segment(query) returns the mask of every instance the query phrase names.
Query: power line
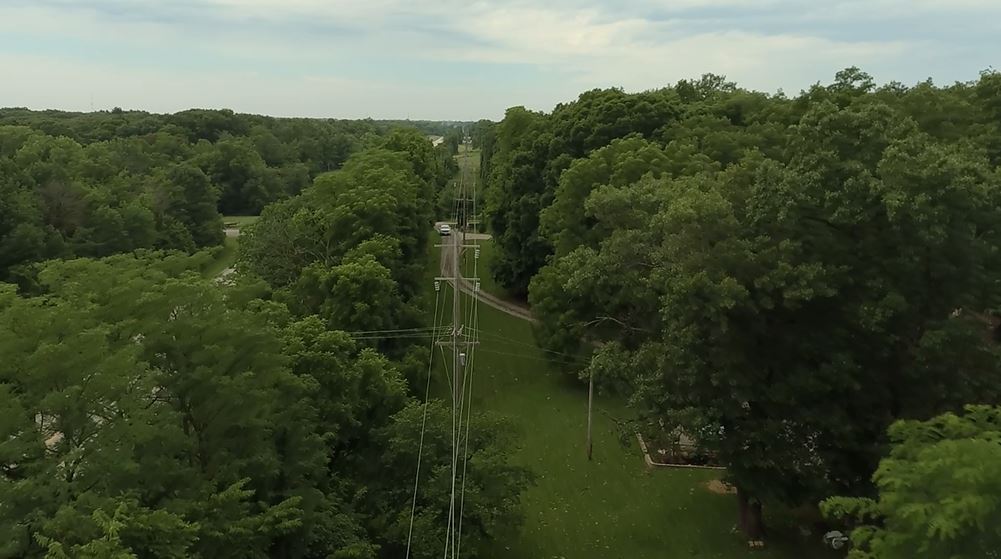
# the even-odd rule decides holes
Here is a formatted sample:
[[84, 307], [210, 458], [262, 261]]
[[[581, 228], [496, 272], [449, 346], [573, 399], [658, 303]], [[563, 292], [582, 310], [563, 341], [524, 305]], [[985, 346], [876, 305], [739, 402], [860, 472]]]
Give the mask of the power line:
[[[429, 360], [422, 420], [417, 462], [412, 503], [412, 507], [408, 532], [406, 558], [409, 559], [411, 548], [411, 544], [418, 491], [424, 439], [427, 420], [431, 381], [434, 352], [433, 340], [429, 350]], [[436, 288], [436, 299], [434, 309], [434, 317], [432, 323], [436, 329], [438, 322], [438, 302], [440, 298], [440, 290]]]
[[425, 327], [415, 328], [393, 329], [378, 330], [356, 331], [349, 331], [343, 332], [351, 335], [362, 335], [367, 334], [390, 333], [415, 332], [426, 331], [443, 330], [447, 328], [443, 326], [441, 327]]
[[570, 361], [556, 360], [539, 357], [533, 357], [522, 354], [510, 352], [506, 352], [481, 348], [479, 351], [492, 354], [523, 358], [524, 359], [545, 363], [554, 363], [566, 365], [586, 365], [587, 361]]
[[572, 360], [586, 362], [587, 360], [573, 354], [539, 347], [537, 345], [528, 343], [491, 332], [478, 331], [477, 333], [487, 336], [489, 338], [494, 338], [494, 341], [502, 342], [501, 341], [516, 345], [527, 347], [550, 354], [564, 356]]
[[[443, 244], [442, 263], [452, 265], [451, 278], [436, 278], [435, 285], [436, 294], [435, 316], [432, 328], [364, 331], [354, 333], [356, 339], [365, 339], [432, 338], [428, 384], [426, 388], [424, 415], [421, 434], [421, 442], [425, 434], [434, 344], [447, 329], [438, 325], [443, 313], [439, 313], [440, 280], [447, 280], [452, 289], [452, 322], [449, 342], [437, 342], [442, 359], [442, 366], [452, 395], [451, 456], [451, 484], [443, 553], [445, 559], [457, 559], [461, 549], [461, 535], [466, 479], [468, 471], [469, 446], [472, 412], [472, 380], [476, 346], [479, 342], [478, 315], [478, 289], [474, 288], [471, 301], [463, 309], [462, 276], [462, 255], [468, 218], [468, 212], [465, 173], [467, 165], [463, 165], [455, 185], [456, 195], [452, 217], [457, 226], [455, 235], [449, 237], [449, 243]], [[407, 548], [407, 559], [410, 554], [418, 489], [422, 447], [420, 442]], [[474, 243], [474, 280], [478, 269], [479, 247]], [[452, 348], [452, 364], [450, 368], [444, 350], [446, 344]], [[469, 149], [463, 152], [463, 161], [468, 161]], [[457, 483], [458, 487], [459, 508], [456, 508]], [[460, 353], [460, 343], [466, 351]]]
[[[467, 306], [468, 316], [463, 324], [462, 293], [462, 250], [465, 246], [465, 232], [468, 216], [465, 172], [467, 165], [463, 165], [457, 187], [457, 234], [451, 242], [453, 313], [452, 349], [453, 353], [452, 427], [451, 440], [452, 445], [451, 486], [444, 552], [444, 559], [457, 559], [461, 546], [461, 531], [465, 485], [468, 463], [468, 444], [471, 419], [473, 366], [475, 354], [478, 313], [478, 297], [474, 292], [471, 304]], [[459, 510], [456, 510], [456, 485], [461, 475], [461, 483], [459, 489]], [[479, 254], [478, 247], [475, 243], [474, 278]], [[460, 334], [466, 351], [461, 354], [459, 350]], [[463, 159], [468, 160], [468, 150], [464, 150]], [[462, 464], [461, 474], [459, 467], [460, 447]], [[468, 326], [470, 334], [466, 335], [464, 329]]]
[[425, 333], [397, 334], [356, 336], [351, 338], [354, 340], [375, 340], [398, 339], [417, 339], [434, 338], [438, 337], [438, 333], [432, 332]]
[[[456, 549], [454, 557], [458, 559], [461, 548], [462, 524], [464, 508], [464, 498], [467, 475], [469, 435], [472, 413], [472, 390], [473, 370], [478, 340], [477, 333], [479, 329], [472, 326], [474, 344], [469, 349], [469, 366], [470, 370], [469, 381], [465, 439], [464, 438], [463, 461], [462, 480], [460, 492], [460, 498], [459, 519], [456, 540]], [[478, 325], [478, 305], [479, 297], [474, 290], [472, 309], [472, 324]], [[478, 249], [475, 250], [473, 267], [474, 277], [478, 277]]]

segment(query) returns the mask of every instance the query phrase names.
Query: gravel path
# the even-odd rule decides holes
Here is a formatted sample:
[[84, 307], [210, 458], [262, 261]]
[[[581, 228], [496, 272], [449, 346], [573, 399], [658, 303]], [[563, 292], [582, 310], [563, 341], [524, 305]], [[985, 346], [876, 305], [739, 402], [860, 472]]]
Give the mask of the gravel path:
[[[525, 305], [503, 300], [481, 290], [475, 293], [472, 283], [460, 276], [459, 281], [459, 288], [462, 292], [476, 297], [481, 301], [492, 307], [515, 317], [533, 322], [537, 321]], [[455, 264], [452, 257], [455, 243], [465, 244], [465, 241], [478, 239], [482, 240], [489, 239], [490, 235], [478, 234], [464, 234], [456, 231], [453, 235], [442, 237], [441, 268], [441, 277], [453, 277]]]

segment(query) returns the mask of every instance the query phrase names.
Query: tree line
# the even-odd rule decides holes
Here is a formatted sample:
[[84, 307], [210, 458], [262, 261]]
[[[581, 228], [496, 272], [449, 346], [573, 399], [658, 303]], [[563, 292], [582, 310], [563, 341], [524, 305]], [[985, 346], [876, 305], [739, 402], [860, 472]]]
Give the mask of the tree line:
[[[168, 115], [118, 110], [95, 113], [34, 112], [23, 109], [0, 109], [0, 280], [18, 279], [25, 264], [40, 260], [78, 256], [97, 257], [143, 248], [190, 251], [222, 243], [220, 215], [256, 215], [271, 202], [296, 196], [320, 174], [339, 169], [354, 152], [378, 145], [393, 128], [388, 122], [276, 118], [233, 113], [229, 110], [190, 110]], [[438, 149], [437, 164], [447, 173], [454, 165], [445, 148]], [[425, 130], [440, 131], [445, 124], [418, 122]]]
[[[878, 88], [866, 73], [852, 67], [794, 97], [750, 91], [713, 74], [633, 95], [616, 89], [590, 91], [546, 114], [512, 107], [498, 125], [476, 128], [483, 155], [488, 218], [499, 254], [490, 273], [513, 293], [526, 296], [540, 321], [536, 336], [547, 349], [584, 356], [599, 386], [625, 393], [646, 421], [680, 428], [717, 456], [738, 492], [739, 525], [752, 540], [765, 534], [764, 505], [812, 506], [839, 494], [823, 506], [831, 524], [854, 527], [855, 557], [914, 557], [918, 550], [953, 550], [954, 557], [978, 557], [997, 547], [999, 534], [991, 523], [1001, 511], [1001, 501], [988, 490], [1001, 480], [989, 457], [997, 451], [996, 409], [964, 406], [1001, 404], [1001, 376], [998, 285], [1001, 269], [1001, 74], [986, 71], [977, 80], [940, 87], [928, 81], [910, 87], [894, 82]], [[935, 501], [956, 503], [932, 512]]]
[[[264, 207], [260, 220], [242, 237], [238, 280], [228, 286], [200, 277], [208, 252], [189, 253], [162, 247], [113, 250], [21, 264], [21, 285], [0, 283], [0, 485], [0, 557], [240, 557], [375, 559], [402, 556], [410, 540], [412, 557], [436, 557], [442, 549], [451, 482], [451, 418], [444, 404], [418, 401], [429, 374], [427, 336], [416, 340], [392, 334], [422, 325], [421, 311], [429, 305], [418, 281], [424, 271], [434, 192], [446, 183], [450, 169], [420, 131], [389, 130], [296, 193]], [[517, 497], [530, 480], [526, 470], [509, 462], [515, 434], [502, 418], [474, 415], [464, 506], [464, 549], [471, 557], [521, 520]], [[86, 144], [16, 128], [19, 134], [86, 153], [105, 142]], [[214, 206], [205, 202], [214, 217], [203, 229], [219, 235], [222, 227]], [[106, 192], [115, 203], [128, 204], [132, 193], [125, 189]], [[417, 494], [413, 483], [420, 449], [423, 468]], [[208, 174], [193, 166], [189, 173], [209, 185]], [[65, 169], [53, 158], [45, 169]]]

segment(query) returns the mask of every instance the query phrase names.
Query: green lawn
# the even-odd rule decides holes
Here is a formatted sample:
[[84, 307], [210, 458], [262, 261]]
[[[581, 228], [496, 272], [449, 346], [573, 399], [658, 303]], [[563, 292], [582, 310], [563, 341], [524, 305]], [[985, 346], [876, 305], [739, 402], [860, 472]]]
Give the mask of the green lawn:
[[[482, 290], [501, 299], [511, 301], [517, 301], [517, 299], [509, 294], [506, 289], [499, 285], [490, 273], [487, 263], [491, 261], [495, 248], [492, 239], [488, 240], [470, 241], [469, 244], [475, 243], [479, 245], [480, 249], [480, 257], [478, 265], [476, 267], [476, 275], [480, 280]], [[474, 276], [474, 251], [470, 250], [465, 250], [462, 256], [462, 273], [464, 277], [470, 278]]]
[[[804, 546], [796, 537], [786, 540], [774, 534], [766, 550], [750, 550], [732, 530], [737, 516], [735, 498], [709, 493], [703, 485], [718, 473], [700, 470], [647, 470], [634, 438], [623, 447], [615, 420], [630, 415], [620, 399], [597, 395], [594, 422], [594, 461], [585, 459], [586, 387], [549, 367], [542, 351], [536, 347], [529, 324], [480, 304], [478, 318], [481, 340], [475, 355], [473, 385], [475, 409], [494, 411], [510, 419], [520, 431], [520, 444], [515, 459], [535, 472], [536, 482], [523, 496], [525, 523], [502, 538], [499, 545], [485, 556], [492, 559], [551, 558], [585, 559], [744, 558], [794, 559], [832, 556], [816, 545]], [[437, 266], [439, 249], [431, 248], [430, 260]], [[443, 283], [443, 294], [447, 300], [450, 289]], [[448, 391], [439, 385], [438, 394]]]
[[223, 216], [224, 226], [228, 228], [239, 228], [253, 223], [260, 218], [258, 216]]
[[465, 144], [460, 144], [458, 154], [454, 156], [459, 165], [461, 171], [466, 173], [464, 178], [468, 180], [479, 174], [480, 164], [480, 149], [471, 149], [467, 151]]
[[214, 278], [227, 268], [233, 265], [236, 259], [237, 255], [238, 238], [226, 236], [222, 247], [211, 264], [206, 267], [203, 271], [203, 277], [208, 278]]
[[[467, 191], [467, 196], [472, 196], [475, 192], [476, 203], [482, 206], [483, 195], [482, 187], [479, 183], [480, 161], [481, 154], [479, 149], [471, 149], [467, 151], [465, 144], [459, 144], [459, 154], [454, 156], [459, 168], [458, 176], [452, 182], [457, 185], [460, 175]], [[447, 195], [445, 207], [447, 216], [451, 213], [452, 204], [456, 195], [456, 186], [446, 189]], [[477, 219], [477, 213], [482, 213], [482, 208], [469, 206], [469, 219]], [[480, 230], [482, 231], [482, 224]]]
[[[226, 236], [222, 248], [216, 255], [212, 263], [203, 270], [203, 276], [207, 278], [214, 278], [235, 263], [237, 255], [238, 237], [234, 237]], [[235, 228], [239, 229], [258, 220], [260, 216], [223, 216], [224, 228]]]

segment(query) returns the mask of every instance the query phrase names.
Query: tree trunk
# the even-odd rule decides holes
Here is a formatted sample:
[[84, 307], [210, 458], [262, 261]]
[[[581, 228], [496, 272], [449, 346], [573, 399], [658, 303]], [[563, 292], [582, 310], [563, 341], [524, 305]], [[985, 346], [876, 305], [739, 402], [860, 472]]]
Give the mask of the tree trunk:
[[765, 530], [762, 513], [762, 506], [759, 500], [749, 498], [747, 494], [738, 487], [737, 494], [739, 509], [739, 526], [744, 535], [751, 541], [763, 540], [765, 534]]

